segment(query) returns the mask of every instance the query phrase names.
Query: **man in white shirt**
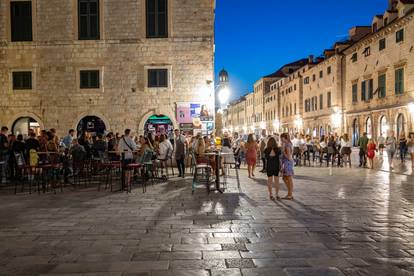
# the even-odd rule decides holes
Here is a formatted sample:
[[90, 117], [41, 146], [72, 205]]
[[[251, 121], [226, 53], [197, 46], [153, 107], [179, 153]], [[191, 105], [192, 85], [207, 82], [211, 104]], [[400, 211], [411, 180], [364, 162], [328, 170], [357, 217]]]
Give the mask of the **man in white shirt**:
[[[137, 146], [131, 136], [131, 131], [130, 129], [126, 129], [124, 133], [124, 135], [119, 141], [118, 148], [122, 155], [122, 153], [124, 153], [123, 166], [126, 167], [130, 164], [133, 163], [133, 152], [137, 150]], [[125, 173], [125, 181], [126, 187], [129, 187], [130, 183], [132, 172], [131, 170], [126, 170]]]

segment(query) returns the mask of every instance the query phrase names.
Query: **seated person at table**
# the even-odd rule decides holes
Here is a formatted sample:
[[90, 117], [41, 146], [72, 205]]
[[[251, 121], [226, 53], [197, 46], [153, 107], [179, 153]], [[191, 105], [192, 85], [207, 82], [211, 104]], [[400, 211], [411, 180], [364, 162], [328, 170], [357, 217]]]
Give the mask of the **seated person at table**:
[[94, 143], [92, 146], [92, 153], [94, 157], [101, 157], [107, 150], [108, 146], [106, 142], [106, 141], [103, 140], [103, 136], [102, 134], [98, 134]]
[[173, 148], [172, 144], [171, 143], [164, 134], [161, 134], [159, 138], [159, 143], [158, 148], [159, 146], [158, 153], [158, 159], [161, 160], [166, 160], [172, 156]]

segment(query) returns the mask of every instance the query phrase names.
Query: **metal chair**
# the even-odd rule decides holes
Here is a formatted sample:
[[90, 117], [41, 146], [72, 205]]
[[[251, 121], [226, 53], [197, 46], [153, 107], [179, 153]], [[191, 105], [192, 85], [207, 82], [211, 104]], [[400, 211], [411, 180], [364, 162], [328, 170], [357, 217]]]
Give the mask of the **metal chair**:
[[197, 184], [198, 183], [204, 183], [207, 189], [207, 192], [210, 193], [210, 187], [213, 182], [214, 178], [212, 176], [212, 172], [213, 170], [208, 158], [206, 158], [205, 162], [200, 162], [196, 157], [194, 153], [192, 153], [192, 157], [195, 162], [193, 179], [192, 184], [192, 191], [193, 195]]

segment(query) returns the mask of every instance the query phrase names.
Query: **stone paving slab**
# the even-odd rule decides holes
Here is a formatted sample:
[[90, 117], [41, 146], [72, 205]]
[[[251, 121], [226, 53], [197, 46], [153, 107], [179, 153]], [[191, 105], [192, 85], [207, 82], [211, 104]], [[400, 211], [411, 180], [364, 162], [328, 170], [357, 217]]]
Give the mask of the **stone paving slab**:
[[[149, 186], [145, 195], [139, 187], [130, 194], [99, 191], [93, 187], [73, 191], [69, 189], [55, 194], [13, 194], [13, 189], [0, 188], [0, 275], [107, 275], [111, 276], [140, 275], [182, 275], [186, 276], [251, 275], [414, 275], [414, 177], [406, 174], [364, 169], [334, 168], [331, 176], [327, 167], [296, 168], [295, 185], [295, 201], [270, 201], [267, 196], [266, 178], [258, 174], [256, 179], [247, 179], [245, 170], [240, 170], [242, 190], [238, 191], [234, 176], [229, 177], [228, 189], [222, 194], [212, 193], [208, 195], [202, 186], [191, 195], [191, 179], [172, 179], [167, 183]], [[281, 195], [287, 193], [282, 186]]]

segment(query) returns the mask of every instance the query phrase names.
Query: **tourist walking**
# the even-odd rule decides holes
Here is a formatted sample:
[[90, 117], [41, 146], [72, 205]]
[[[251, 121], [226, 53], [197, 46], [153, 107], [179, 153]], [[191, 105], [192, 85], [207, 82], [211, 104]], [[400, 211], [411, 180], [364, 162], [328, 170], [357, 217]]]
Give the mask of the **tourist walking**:
[[397, 146], [397, 141], [394, 135], [394, 131], [390, 131], [389, 136], [388, 135], [385, 142], [387, 154], [389, 166], [390, 170], [393, 170], [393, 161], [395, 153]]
[[175, 136], [175, 157], [177, 165], [179, 172], [179, 176], [177, 177], [181, 177], [184, 178], [185, 176], [185, 167], [186, 147], [186, 139], [184, 135], [183, 136], [177, 128], [174, 132]]
[[348, 134], [344, 134], [341, 139], [340, 144], [341, 148], [340, 151], [341, 158], [344, 164], [347, 162], [349, 163], [349, 164], [351, 168], [351, 159], [352, 147], [352, 143], [349, 138]]
[[379, 153], [381, 157], [383, 154], [383, 153], [385, 146], [385, 138], [382, 133], [378, 138], [377, 142], [378, 142]]
[[[118, 148], [120, 152], [120, 153], [124, 153], [123, 164], [122, 164], [125, 169], [129, 164], [133, 163], [133, 159], [134, 157], [133, 153], [137, 150], [137, 146], [133, 139], [131, 137], [131, 130], [127, 128], [124, 132], [124, 136], [119, 140]], [[125, 170], [125, 183], [126, 187], [129, 187], [131, 179], [132, 171], [130, 170]]]
[[409, 133], [407, 147], [408, 147], [408, 151], [410, 155], [411, 159], [412, 168], [414, 171], [414, 132], [410, 132], [412, 133]]
[[294, 162], [292, 154], [293, 154], [293, 148], [291, 140], [290, 142], [289, 134], [284, 132], [281, 136], [282, 148], [282, 163], [281, 170], [283, 179], [287, 188], [288, 192], [287, 196], [282, 199], [291, 200], [293, 200], [293, 177], [294, 173], [293, 169], [294, 165]]
[[260, 154], [263, 166], [262, 170], [259, 172], [265, 173], [266, 171], [266, 158], [264, 152], [266, 148], [268, 139], [266, 135], [266, 130], [262, 130], [260, 142]]
[[366, 167], [367, 163], [367, 155], [366, 157], [367, 151], [368, 138], [366, 132], [364, 132], [362, 138], [361, 136], [358, 142], [359, 150], [359, 156], [360, 160], [359, 167]]
[[367, 152], [368, 164], [370, 169], [373, 169], [374, 163], [375, 151], [377, 150], [375, 142], [374, 143], [373, 139], [369, 139], [369, 141], [367, 145]]
[[270, 200], [275, 200], [273, 193], [273, 185], [276, 192], [276, 199], [278, 200], [280, 199], [279, 194], [279, 180], [280, 162], [280, 158], [281, 152], [279, 148], [275, 139], [272, 137], [268, 140], [266, 149], [264, 151], [267, 166], [266, 171], [268, 179], [267, 183], [268, 187], [269, 196]]
[[255, 176], [254, 171], [256, 166], [257, 158], [258, 145], [254, 139], [253, 133], [248, 135], [247, 143], [245, 144], [246, 154], [246, 160], [248, 167], [248, 177], [250, 178]]
[[407, 152], [407, 140], [404, 132], [401, 132], [400, 136], [399, 137], [399, 151], [400, 155], [401, 163], [405, 163], [405, 160]]

